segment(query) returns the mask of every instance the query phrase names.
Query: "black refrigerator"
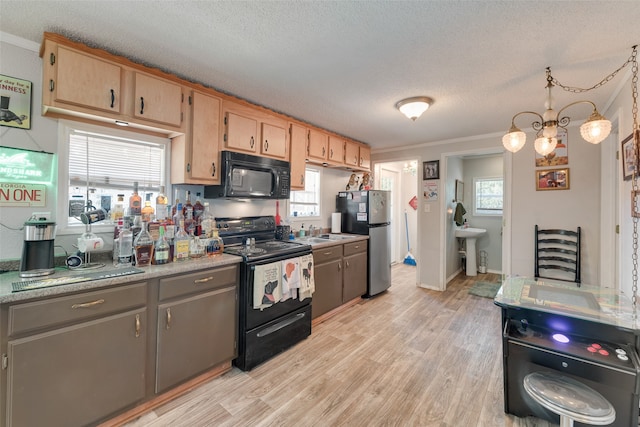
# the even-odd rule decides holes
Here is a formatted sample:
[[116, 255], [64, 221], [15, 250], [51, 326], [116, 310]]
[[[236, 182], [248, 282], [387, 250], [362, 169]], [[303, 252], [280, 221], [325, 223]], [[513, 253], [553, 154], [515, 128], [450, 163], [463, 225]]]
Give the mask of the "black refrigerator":
[[367, 296], [373, 296], [383, 292], [391, 286], [391, 259], [390, 192], [377, 190], [361, 191], [339, 192], [336, 198], [336, 211], [341, 213], [342, 223], [342, 232], [369, 236], [368, 255], [368, 267]]

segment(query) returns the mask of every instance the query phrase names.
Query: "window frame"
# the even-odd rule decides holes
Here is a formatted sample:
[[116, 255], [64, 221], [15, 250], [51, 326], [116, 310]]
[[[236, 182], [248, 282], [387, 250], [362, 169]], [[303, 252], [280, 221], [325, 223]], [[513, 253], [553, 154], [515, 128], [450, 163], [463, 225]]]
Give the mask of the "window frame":
[[[488, 177], [473, 177], [473, 214], [476, 216], [504, 216], [504, 177], [500, 176], [490, 176]], [[479, 209], [477, 201], [477, 183], [486, 181], [501, 181], [503, 185], [502, 199], [503, 203], [502, 209], [498, 210], [484, 209]]]
[[[321, 217], [322, 201], [322, 168], [307, 165], [305, 168], [305, 190], [292, 190], [290, 194], [289, 201], [289, 207], [290, 217], [295, 220], [316, 219]], [[306, 185], [309, 181], [307, 177], [307, 171], [312, 171], [318, 173], [318, 188], [316, 194], [317, 203], [313, 203], [295, 202], [292, 199], [294, 193], [302, 192], [306, 192]], [[317, 205], [317, 215], [301, 216], [294, 216], [293, 212], [294, 212], [293, 206], [297, 204], [300, 205]]]
[[[71, 132], [76, 131], [86, 132], [119, 138], [139, 140], [164, 146], [164, 169], [161, 175], [162, 184], [165, 188], [165, 194], [172, 194], [168, 178], [170, 174], [170, 139], [124, 129], [117, 129], [109, 127], [60, 119], [58, 125], [58, 141], [57, 154], [58, 158], [57, 167], [57, 177], [58, 181], [56, 198], [57, 202], [56, 213], [57, 235], [82, 234], [86, 226], [82, 224], [69, 224], [68, 207], [69, 195], [69, 162], [70, 152], [68, 143]], [[114, 224], [105, 222], [100, 222], [91, 225], [93, 233], [111, 232]]]

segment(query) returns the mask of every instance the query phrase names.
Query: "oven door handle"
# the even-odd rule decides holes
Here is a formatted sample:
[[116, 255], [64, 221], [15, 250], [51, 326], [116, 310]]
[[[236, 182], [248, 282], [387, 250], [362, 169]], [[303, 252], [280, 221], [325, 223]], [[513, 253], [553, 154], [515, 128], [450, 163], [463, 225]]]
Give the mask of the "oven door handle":
[[299, 313], [292, 317], [284, 320], [261, 331], [256, 334], [258, 338], [264, 337], [271, 334], [292, 324], [304, 318], [306, 313]]

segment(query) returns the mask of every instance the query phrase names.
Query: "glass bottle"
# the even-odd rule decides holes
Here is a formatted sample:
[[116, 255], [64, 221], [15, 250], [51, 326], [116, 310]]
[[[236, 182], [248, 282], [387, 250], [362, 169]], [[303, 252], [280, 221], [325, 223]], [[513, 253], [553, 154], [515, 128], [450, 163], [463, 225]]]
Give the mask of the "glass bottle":
[[195, 230], [194, 234], [197, 236], [201, 236], [201, 217], [204, 211], [204, 206], [200, 199], [201, 193], [197, 192], [196, 195], [196, 201], [193, 206], [193, 213], [195, 224]]
[[118, 241], [118, 265], [124, 266], [131, 265], [132, 261], [133, 249], [133, 233], [131, 230], [131, 226], [129, 217], [125, 217], [123, 221], [123, 229], [119, 232]]
[[209, 202], [204, 202], [204, 209], [202, 214], [200, 217], [200, 222], [201, 230], [200, 235], [208, 238], [212, 237], [212, 233], [214, 228], [216, 228], [216, 223], [215, 218], [211, 212]]
[[167, 241], [165, 237], [165, 227], [161, 226], [159, 229], [159, 239], [155, 242], [154, 253], [155, 264], [159, 265], [169, 263], [170, 261], [169, 254], [170, 256], [170, 246]]
[[174, 261], [186, 261], [189, 257], [189, 235], [185, 232], [184, 227], [184, 219], [179, 222], [178, 230], [175, 235], [174, 240]]
[[211, 257], [221, 255], [223, 252], [224, 246], [223, 239], [219, 235], [218, 229], [214, 226], [211, 237], [207, 239], [207, 247], [206, 252], [208, 257]]
[[145, 221], [143, 221], [140, 231], [134, 242], [135, 251], [136, 265], [142, 267], [150, 265], [153, 257], [154, 242], [151, 236], [147, 230], [148, 223]]
[[182, 213], [182, 204], [178, 202], [176, 210], [173, 216], [173, 222], [176, 226], [180, 224], [181, 221], [184, 221], [184, 216]]
[[142, 201], [141, 197], [138, 193], [138, 182], [133, 182], [133, 193], [129, 199], [129, 205], [130, 215], [136, 216], [141, 215]]
[[193, 206], [191, 200], [191, 193], [188, 189], [186, 192], [186, 199], [184, 204], [183, 205], [183, 214], [186, 218], [187, 215], [187, 211], [190, 209], [193, 213]]
[[159, 221], [163, 221], [167, 218], [169, 213], [168, 210], [168, 197], [164, 194], [165, 190], [165, 186], [160, 186], [160, 192], [156, 198], [156, 217]]
[[173, 218], [175, 217], [178, 205], [182, 205], [181, 204], [178, 197], [178, 191], [176, 188], [175, 193], [174, 204], [173, 204], [171, 212], [171, 218]]
[[206, 252], [206, 247], [203, 243], [199, 236], [194, 235], [192, 230], [189, 236], [189, 258], [200, 258], [204, 256]]
[[151, 204], [151, 199], [152, 193], [147, 193], [146, 196], [146, 200], [144, 206], [141, 210], [142, 221], [150, 222], [155, 212], [154, 209]]
[[112, 218], [114, 222], [116, 222], [124, 217], [124, 194], [118, 194], [117, 197], [117, 201], [112, 212]]
[[190, 207], [186, 212], [184, 220], [184, 228], [186, 233], [190, 235], [193, 235], [195, 231], [195, 222], [193, 218], [193, 212]]

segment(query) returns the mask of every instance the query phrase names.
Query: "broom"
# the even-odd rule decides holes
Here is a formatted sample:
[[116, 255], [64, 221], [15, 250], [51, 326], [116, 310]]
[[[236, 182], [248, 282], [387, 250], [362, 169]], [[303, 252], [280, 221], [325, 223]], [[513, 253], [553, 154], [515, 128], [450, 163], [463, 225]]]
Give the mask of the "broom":
[[404, 264], [415, 266], [417, 265], [416, 261], [412, 254], [411, 254], [409, 238], [408, 222], [408, 218], [406, 210], [404, 213], [405, 215], [405, 220], [406, 232], [407, 240], [408, 252], [403, 261]]

